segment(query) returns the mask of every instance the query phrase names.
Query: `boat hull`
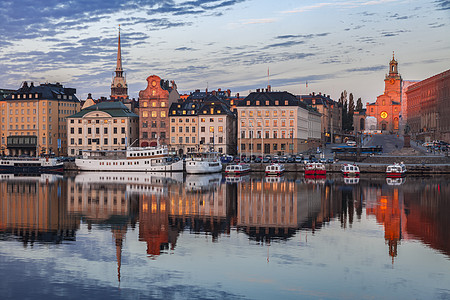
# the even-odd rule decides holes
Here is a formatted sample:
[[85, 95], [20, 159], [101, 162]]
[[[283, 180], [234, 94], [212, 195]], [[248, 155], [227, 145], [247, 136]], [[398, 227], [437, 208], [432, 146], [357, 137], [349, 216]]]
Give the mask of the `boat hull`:
[[222, 171], [222, 164], [219, 162], [198, 161], [186, 161], [186, 173], [189, 174], [203, 174], [214, 173], [218, 173]]
[[0, 169], [0, 173], [7, 173], [12, 174], [10, 173], [19, 174], [29, 174], [50, 173], [61, 173], [64, 171], [64, 167], [62, 163], [54, 166], [1, 166]]
[[183, 172], [183, 161], [180, 161], [168, 164], [151, 164], [151, 161], [148, 159], [120, 159], [112, 160], [104, 159], [100, 160], [92, 159], [76, 159], [75, 163], [78, 168], [83, 171], [99, 171], [106, 172], [104, 171], [127, 172]]

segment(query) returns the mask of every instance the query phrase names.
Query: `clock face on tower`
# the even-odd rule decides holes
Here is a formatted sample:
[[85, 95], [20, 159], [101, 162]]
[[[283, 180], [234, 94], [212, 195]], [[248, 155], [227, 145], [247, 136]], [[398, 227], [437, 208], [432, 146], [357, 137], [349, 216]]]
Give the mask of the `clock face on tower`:
[[157, 86], [156, 85], [156, 81], [154, 79], [151, 84], [152, 84], [153, 87]]
[[391, 78], [389, 82], [391, 83], [389, 84], [394, 84], [395, 83], [395, 79]]
[[380, 116], [382, 119], [386, 119], [388, 115], [387, 112], [383, 111], [384, 112], [381, 112]]

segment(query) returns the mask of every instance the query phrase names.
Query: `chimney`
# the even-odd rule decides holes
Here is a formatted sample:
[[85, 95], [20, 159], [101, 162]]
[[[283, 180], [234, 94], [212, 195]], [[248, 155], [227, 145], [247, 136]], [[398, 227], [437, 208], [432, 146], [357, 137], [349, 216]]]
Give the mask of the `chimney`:
[[92, 94], [90, 93], [88, 93], [87, 99], [92, 99]]
[[219, 87], [218, 92], [221, 92], [221, 88], [220, 89]]
[[239, 98], [239, 93], [238, 94], [237, 92], [236, 97]]
[[[212, 95], [216, 96], [216, 91], [214, 89], [212, 92]], [[220, 89], [219, 90], [220, 92]]]
[[315, 96], [315, 92], [312, 92], [312, 96]]
[[319, 92], [319, 95], [321, 95], [321, 92]]
[[256, 88], [256, 92], [259, 93], [260, 91], [259, 87], [257, 90]]
[[268, 92], [271, 92], [271, 85], [268, 85], [267, 88]]
[[30, 85], [30, 87], [34, 87], [34, 82], [31, 82]]

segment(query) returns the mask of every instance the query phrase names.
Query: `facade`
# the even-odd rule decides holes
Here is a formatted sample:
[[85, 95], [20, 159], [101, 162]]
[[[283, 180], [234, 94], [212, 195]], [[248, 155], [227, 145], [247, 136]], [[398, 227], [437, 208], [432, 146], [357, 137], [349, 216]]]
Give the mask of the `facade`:
[[366, 104], [366, 116], [371, 116], [377, 118], [377, 130], [381, 130], [384, 132], [392, 132], [394, 133], [399, 131], [399, 124], [401, 108], [402, 82], [401, 76], [398, 72], [398, 64], [393, 55], [393, 57], [389, 64], [389, 73], [385, 77], [385, 87], [384, 94], [378, 96], [376, 102]]
[[139, 134], [139, 117], [128, 109], [123, 103], [119, 101], [113, 102], [102, 102], [86, 107], [78, 113], [67, 117], [68, 154], [71, 156], [81, 155], [83, 150], [117, 150], [124, 149], [128, 146], [137, 146]]
[[0, 100], [1, 116], [1, 125], [0, 129], [1, 143], [1, 151], [2, 155], [10, 155], [14, 156], [23, 155], [28, 155], [33, 156], [45, 154], [67, 155], [67, 131], [66, 118], [80, 110], [80, 102], [75, 94], [76, 90], [72, 88], [65, 88], [60, 83], [53, 84], [47, 83], [36, 86], [32, 83], [24, 82], [21, 88], [13, 92], [2, 100]]
[[155, 75], [147, 77], [147, 89], [139, 91], [139, 100], [140, 144], [142, 147], [155, 145], [159, 142], [160, 144], [167, 145], [170, 143], [169, 136], [169, 119], [168, 115], [170, 106], [179, 99], [179, 94], [177, 90], [177, 86], [173, 80], [170, 84], [166, 81]]
[[202, 151], [213, 151], [221, 153], [232, 154], [236, 154], [236, 116], [222, 100], [212, 94], [201, 101], [194, 101], [188, 98], [186, 101], [172, 104], [169, 111], [170, 125], [170, 143], [172, 152], [176, 152], [179, 154]]
[[337, 139], [339, 140], [340, 136], [342, 132], [342, 106], [337, 102], [331, 99], [329, 95], [325, 95], [312, 93], [313, 94], [299, 96], [299, 99], [308, 105], [316, 109], [321, 115], [321, 137], [322, 143], [333, 142]]
[[408, 99], [407, 108], [407, 112], [408, 116], [407, 123], [409, 127], [412, 138], [424, 141], [443, 140], [450, 143], [450, 70], [448, 70], [412, 85], [407, 89], [406, 94]]
[[249, 94], [245, 99], [241, 100], [237, 103], [238, 125], [238, 153], [248, 155], [276, 155], [295, 154], [319, 146], [321, 138], [321, 114], [296, 98], [295, 96], [287, 92], [256, 91]]
[[420, 81], [416, 80], [404, 80], [402, 86], [402, 99], [401, 104], [400, 123], [400, 130], [404, 130], [405, 126], [406, 126], [408, 117], [407, 113], [407, 109], [408, 97], [406, 92], [410, 86]]
[[126, 78], [124, 76], [124, 72], [122, 67], [121, 46], [120, 32], [120, 28], [119, 26], [118, 48], [117, 57], [117, 61], [115, 73], [115, 77], [113, 79], [111, 86], [111, 93], [110, 98], [114, 100], [123, 100], [128, 98], [128, 87], [126, 82]]

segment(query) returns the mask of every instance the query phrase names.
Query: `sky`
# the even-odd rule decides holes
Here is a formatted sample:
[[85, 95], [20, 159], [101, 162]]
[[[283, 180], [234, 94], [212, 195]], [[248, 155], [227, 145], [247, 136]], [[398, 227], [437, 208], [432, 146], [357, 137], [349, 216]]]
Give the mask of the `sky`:
[[110, 87], [116, 64], [118, 29], [120, 23], [122, 47], [122, 59], [130, 96], [137, 99], [139, 91], [146, 88], [148, 75], [157, 75], [166, 80], [174, 80], [180, 93], [188, 93], [197, 89], [204, 90], [230, 89], [234, 96], [237, 92], [242, 96], [270, 84], [275, 91], [286, 91], [296, 94], [323, 93], [337, 100], [344, 89], [356, 99], [361, 96], [363, 103], [372, 102], [384, 92], [384, 78], [394, 51], [403, 80], [422, 80], [450, 69], [450, 0], [350, 0], [346, 1], [278, 0], [72, 0], [1, 0], [0, 7], [0, 88], [18, 89], [24, 81], [61, 83], [66, 87], [76, 88], [78, 98], [85, 99], [90, 92], [94, 98], [109, 97]]

